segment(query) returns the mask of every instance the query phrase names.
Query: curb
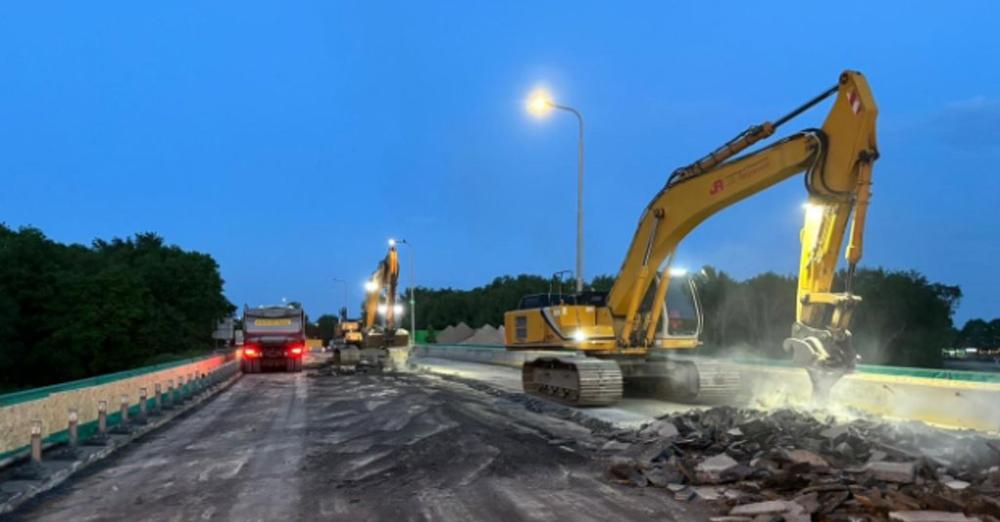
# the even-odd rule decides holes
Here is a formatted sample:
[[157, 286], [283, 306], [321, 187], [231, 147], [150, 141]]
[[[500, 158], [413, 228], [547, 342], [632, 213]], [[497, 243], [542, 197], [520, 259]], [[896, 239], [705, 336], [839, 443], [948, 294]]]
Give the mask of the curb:
[[[167, 425], [175, 419], [185, 416], [230, 387], [242, 377], [236, 360], [234, 374], [227, 379], [207, 388], [198, 395], [190, 396], [190, 403], [176, 405], [174, 410], [166, 412], [155, 418], [149, 418], [147, 424], [135, 426], [128, 434], [112, 434], [105, 445], [96, 450], [87, 451], [82, 457], [64, 460], [58, 459], [58, 454], [68, 448], [63, 445], [58, 445], [43, 453], [48, 458], [42, 462], [41, 468], [45, 474], [42, 479], [20, 478], [19, 472], [32, 472], [32, 463], [26, 462], [4, 471], [3, 477], [0, 481], [0, 515], [10, 513], [26, 502], [62, 484], [75, 474], [107, 458], [131, 443]], [[80, 446], [87, 447], [87, 442], [83, 441]]]

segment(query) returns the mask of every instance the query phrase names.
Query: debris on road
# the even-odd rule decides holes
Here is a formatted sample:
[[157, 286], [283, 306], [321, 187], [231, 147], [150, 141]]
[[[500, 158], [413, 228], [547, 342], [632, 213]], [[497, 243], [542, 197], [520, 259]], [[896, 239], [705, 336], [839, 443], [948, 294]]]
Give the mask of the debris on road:
[[721, 515], [712, 519], [721, 522], [749, 520], [890, 520], [908, 522], [979, 520], [997, 522], [1000, 516], [1000, 442], [975, 432], [940, 430], [918, 422], [897, 423], [861, 418], [846, 422], [819, 418], [807, 412], [784, 409], [767, 412], [723, 406], [668, 415], [629, 433], [612, 433], [605, 450], [622, 448], [612, 459], [609, 474], [620, 482], [634, 486], [667, 488], [678, 500], [693, 501], [697, 498], [716, 507]]

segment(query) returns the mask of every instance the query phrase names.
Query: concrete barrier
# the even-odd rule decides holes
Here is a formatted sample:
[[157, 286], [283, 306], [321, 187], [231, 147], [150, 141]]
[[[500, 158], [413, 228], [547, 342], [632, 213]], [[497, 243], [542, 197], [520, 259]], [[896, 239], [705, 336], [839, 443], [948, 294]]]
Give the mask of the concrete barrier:
[[[149, 390], [165, 390], [176, 383], [182, 394], [196, 393], [210, 382], [219, 380], [218, 370], [227, 365], [227, 371], [237, 366], [226, 362], [232, 359], [232, 355], [215, 355], [202, 358], [173, 362], [41, 388], [0, 395], [0, 468], [27, 454], [31, 440], [33, 426], [41, 425], [41, 438], [47, 445], [67, 441], [70, 411], [75, 411], [80, 439], [86, 439], [97, 430], [98, 408], [102, 401], [109, 406], [108, 424], [113, 426], [119, 423], [120, 413], [113, 413], [125, 399], [130, 416], [138, 416], [143, 409], [155, 406], [157, 398], [149, 396]], [[145, 408], [140, 408], [139, 397], [144, 388], [147, 392]]]
[[410, 356], [439, 358], [505, 366], [520, 368], [526, 360], [532, 360], [538, 357], [547, 356], [565, 357], [570, 356], [582, 356], [576, 352], [541, 351], [537, 350], [527, 351], [506, 351], [503, 346], [493, 345], [420, 345], [414, 346]]
[[[1000, 433], [1000, 374], [870, 366], [862, 365], [857, 372], [842, 378], [831, 392], [830, 405], [844, 415], [850, 415], [852, 410], [899, 420], [917, 420], [949, 428], [964, 428]], [[744, 374], [751, 405], [764, 408], [791, 406], [808, 406], [811, 400], [811, 385], [806, 371], [775, 362], [757, 361], [753, 363], [736, 363]], [[421, 345], [413, 347], [412, 356], [447, 359], [520, 368], [524, 361], [541, 356], [568, 356], [565, 352], [541, 351], [507, 351], [500, 345]]]

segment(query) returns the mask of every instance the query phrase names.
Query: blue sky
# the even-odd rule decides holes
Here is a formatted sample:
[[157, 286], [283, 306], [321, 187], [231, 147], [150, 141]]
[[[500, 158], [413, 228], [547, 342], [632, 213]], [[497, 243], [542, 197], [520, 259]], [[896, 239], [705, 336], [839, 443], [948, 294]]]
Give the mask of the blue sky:
[[[373, 270], [389, 236], [405, 237], [415, 245], [417, 282], [427, 286], [472, 287], [503, 274], [552, 272], [573, 266], [575, 231], [575, 121], [566, 113], [535, 121], [522, 110], [526, 92], [543, 83], [561, 100], [580, 109], [587, 120], [586, 274], [616, 272], [641, 210], [673, 169], [702, 155], [751, 124], [777, 117], [831, 85], [845, 67], [866, 73], [880, 107], [879, 148], [863, 265], [919, 270], [935, 281], [962, 286], [964, 297], [956, 319], [1000, 316], [1000, 278], [996, 278], [1000, 142], [999, 3], [959, 2], [944, 8], [929, 2], [775, 2], [762, 9], [750, 2], [630, 3], [588, 2], [175, 2], [154, 3], [10, 2], [0, 6], [0, 178], [0, 220], [12, 226], [35, 225], [56, 240], [75, 243], [154, 230], [173, 244], [210, 253], [220, 262], [229, 298], [238, 305], [300, 299], [313, 314], [341, 306], [344, 292], [332, 278], [351, 280], [351, 305], [361, 300], [362, 280]], [[797, 178], [711, 218], [680, 246], [679, 264], [711, 264], [742, 278], [767, 270], [789, 273], [796, 271], [803, 188]], [[820, 123], [826, 106], [782, 128], [782, 135]]]

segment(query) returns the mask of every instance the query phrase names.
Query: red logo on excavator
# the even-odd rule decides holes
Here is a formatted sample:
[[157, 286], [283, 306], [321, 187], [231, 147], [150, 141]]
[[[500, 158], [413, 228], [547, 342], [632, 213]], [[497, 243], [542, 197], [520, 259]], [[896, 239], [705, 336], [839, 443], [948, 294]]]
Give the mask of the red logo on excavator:
[[714, 195], [724, 190], [724, 180], [716, 180], [713, 184], [709, 192], [710, 195]]

